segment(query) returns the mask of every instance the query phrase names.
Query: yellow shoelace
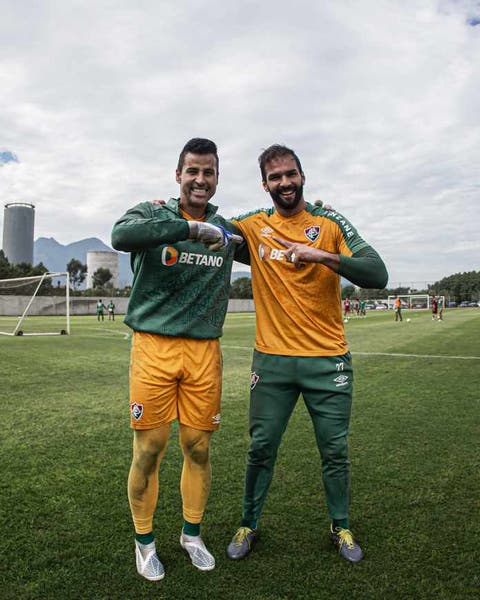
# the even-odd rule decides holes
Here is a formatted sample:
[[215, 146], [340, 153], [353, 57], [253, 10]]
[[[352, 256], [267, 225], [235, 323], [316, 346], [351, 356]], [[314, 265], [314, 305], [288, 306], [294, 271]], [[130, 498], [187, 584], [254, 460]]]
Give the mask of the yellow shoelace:
[[234, 536], [233, 541], [236, 545], [241, 545], [246, 537], [252, 531], [250, 528], [246, 527], [240, 527]]
[[345, 544], [346, 544], [349, 549], [353, 549], [354, 547], [354, 541], [353, 536], [350, 530], [341, 528], [338, 528], [335, 533], [338, 535], [339, 539], [339, 546], [342, 547], [344, 543]]

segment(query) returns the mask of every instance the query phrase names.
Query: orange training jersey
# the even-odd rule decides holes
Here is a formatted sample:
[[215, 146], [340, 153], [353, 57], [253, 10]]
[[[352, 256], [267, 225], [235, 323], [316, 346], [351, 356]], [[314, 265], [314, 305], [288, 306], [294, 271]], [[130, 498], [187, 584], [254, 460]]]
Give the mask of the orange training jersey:
[[255, 211], [231, 220], [247, 240], [251, 259], [252, 284], [256, 310], [256, 337], [255, 348], [263, 353], [292, 356], [329, 356], [342, 355], [348, 351], [342, 317], [340, 276], [327, 267], [316, 263], [306, 263], [303, 268], [297, 268], [286, 260], [284, 255], [285, 247], [272, 238], [277, 237], [292, 242], [306, 244], [329, 252], [348, 256], [368, 246], [348, 221], [338, 213], [308, 204], [304, 210], [292, 217], [282, 217], [274, 208]]

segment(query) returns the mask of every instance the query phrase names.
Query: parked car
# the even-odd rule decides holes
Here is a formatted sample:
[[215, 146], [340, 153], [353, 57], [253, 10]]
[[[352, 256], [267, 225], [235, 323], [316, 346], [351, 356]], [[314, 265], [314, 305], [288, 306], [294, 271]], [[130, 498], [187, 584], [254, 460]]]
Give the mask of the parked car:
[[448, 302], [447, 307], [449, 308], [453, 308], [457, 306], [457, 302], [453, 301], [449, 301], [451, 302]]
[[460, 301], [459, 307], [467, 307], [469, 306], [469, 302], [467, 301], [462, 301], [461, 303]]
[[365, 304], [365, 310], [373, 310], [375, 309], [375, 305], [373, 304], [367, 304], [369, 303]]

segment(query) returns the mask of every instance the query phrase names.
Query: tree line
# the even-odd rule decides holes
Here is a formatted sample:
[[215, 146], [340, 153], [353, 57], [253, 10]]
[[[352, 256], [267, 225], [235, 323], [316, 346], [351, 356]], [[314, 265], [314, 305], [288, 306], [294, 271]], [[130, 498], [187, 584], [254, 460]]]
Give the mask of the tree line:
[[[463, 301], [476, 301], [480, 300], [480, 271], [470, 271], [472, 272], [457, 273], [444, 278], [428, 286], [427, 289], [413, 289], [406, 287], [387, 288], [379, 290], [358, 288], [349, 283], [342, 288], [342, 299], [349, 298], [357, 298], [361, 300], [367, 300], [372, 298], [379, 299], [387, 299], [389, 295], [406, 295], [415, 294], [442, 295], [452, 301], [460, 302]], [[251, 280], [249, 277], [242, 277], [237, 279], [232, 283], [230, 293], [230, 298], [235, 299], [249, 299], [253, 298]]]
[[[81, 285], [84, 283], [87, 273], [87, 265], [83, 264], [80, 260], [72, 258], [66, 266], [65, 271], [69, 273], [70, 287], [74, 295], [84, 295], [88, 296], [114, 292], [112, 284], [110, 282], [113, 276], [109, 269], [100, 267], [93, 273], [92, 280], [92, 289], [80, 290]], [[13, 279], [18, 279], [30, 277], [37, 277], [49, 272], [48, 268], [41, 262], [36, 265], [25, 263], [11, 264], [5, 255], [3, 250], [0, 250], [0, 280]], [[38, 279], [34, 283], [22, 285], [14, 285], [12, 284], [0, 286], [0, 294], [12, 295], [27, 294], [33, 293], [34, 288], [38, 285]], [[43, 281], [37, 295], [54, 295], [62, 286], [60, 281], [54, 282], [50, 278]]]
[[[428, 294], [433, 295], [442, 295], [450, 300], [458, 302], [465, 301], [480, 301], [480, 271], [470, 271], [447, 276], [422, 290], [413, 290], [407, 287], [387, 288], [380, 290], [357, 288], [351, 284], [345, 285], [342, 289], [342, 298], [355, 298], [366, 300], [371, 298], [380, 299], [385, 299], [390, 295]], [[92, 288], [85, 290], [80, 289], [87, 276], [87, 266], [77, 259], [72, 258], [66, 266], [66, 270], [69, 274], [71, 288], [74, 295], [82, 295], [89, 296], [103, 294], [128, 295], [130, 287], [115, 291], [110, 281], [113, 276], [109, 269], [100, 267], [92, 275]], [[28, 263], [10, 264], [4, 252], [0, 249], [0, 280], [36, 276], [45, 274], [48, 270], [42, 262], [34, 266]], [[250, 277], [241, 277], [232, 282], [230, 293], [230, 299], [249, 299], [253, 298], [251, 281]], [[40, 291], [41, 296], [54, 294], [57, 287], [49, 280], [45, 280]], [[19, 293], [14, 289], [0, 289], [0, 293]]]
[[[80, 260], [72, 258], [66, 266], [66, 271], [69, 273], [70, 285], [74, 292], [80, 293], [80, 287], [85, 281], [87, 274], [87, 265], [83, 264]], [[110, 282], [113, 276], [111, 272], [108, 268], [99, 267], [92, 275], [92, 290], [94, 290], [95, 294], [103, 292], [110, 292], [114, 289]], [[88, 296], [87, 292], [90, 290], [86, 290], [82, 293]]]

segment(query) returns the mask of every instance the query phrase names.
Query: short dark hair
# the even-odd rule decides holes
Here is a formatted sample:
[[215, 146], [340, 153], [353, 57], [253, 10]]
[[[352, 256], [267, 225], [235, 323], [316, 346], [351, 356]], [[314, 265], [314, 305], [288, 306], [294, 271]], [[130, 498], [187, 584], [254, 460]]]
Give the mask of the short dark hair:
[[262, 152], [259, 157], [258, 160], [262, 176], [262, 180], [265, 181], [266, 177], [265, 167], [266, 163], [272, 160], [286, 156], [293, 156], [300, 174], [303, 174], [302, 166], [298, 157], [294, 151], [286, 146], [278, 144], [274, 144], [269, 147]]
[[219, 171], [219, 159], [216, 144], [211, 140], [204, 138], [192, 138], [186, 143], [181, 152], [179, 158], [177, 167], [178, 171], [182, 171], [183, 166], [186, 153], [201, 154], [199, 155], [212, 154], [215, 156], [217, 169], [217, 176]]

